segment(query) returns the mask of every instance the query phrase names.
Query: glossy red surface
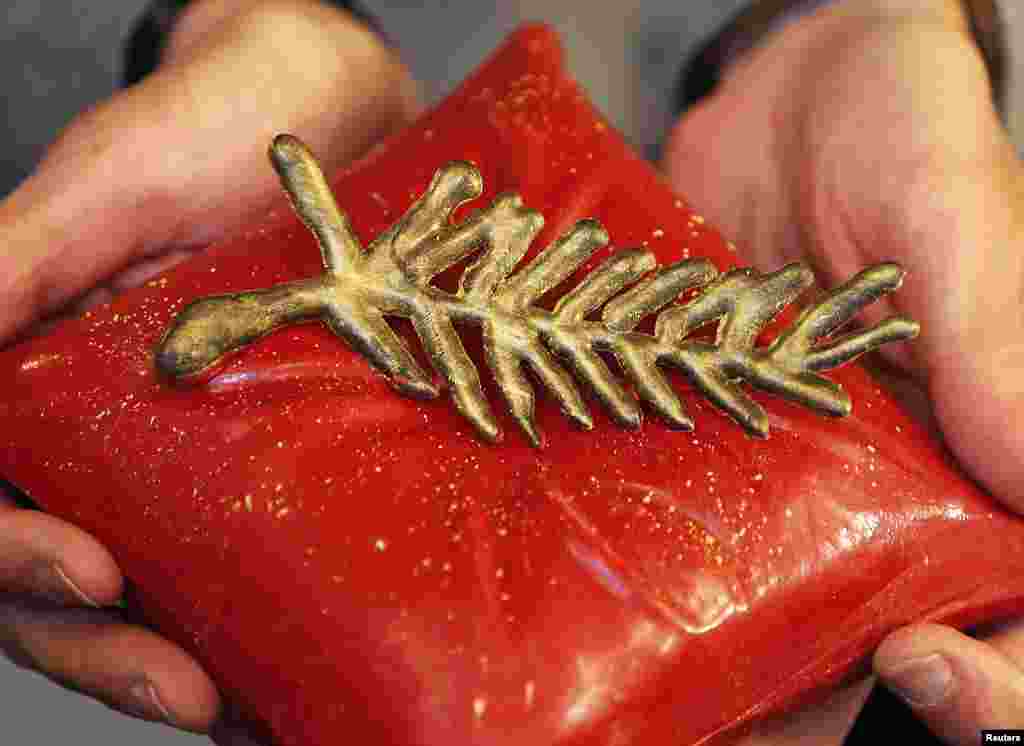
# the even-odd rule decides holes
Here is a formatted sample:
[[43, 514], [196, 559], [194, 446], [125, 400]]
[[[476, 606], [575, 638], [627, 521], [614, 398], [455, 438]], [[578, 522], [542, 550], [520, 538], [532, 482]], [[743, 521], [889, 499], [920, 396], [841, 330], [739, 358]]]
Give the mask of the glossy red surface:
[[[523, 744], [693, 745], [821, 691], [851, 671], [888, 631], [913, 619], [930, 618], [965, 624], [1024, 608], [1024, 526], [961, 476], [937, 445], [856, 365], [833, 374], [853, 395], [854, 414], [831, 421], [770, 396], [754, 395], [771, 413], [773, 432], [768, 440], [754, 440], [674, 377], [696, 422], [695, 433], [672, 432], [651, 416], [639, 432], [624, 431], [594, 405], [595, 431], [581, 434], [546, 400], [538, 416], [549, 445], [538, 452], [503, 415], [504, 444], [482, 443], [445, 397], [429, 403], [400, 398], [369, 365], [318, 324], [282, 330], [246, 350], [204, 386], [172, 389], [154, 375], [152, 349], [175, 312], [196, 296], [263, 287], [320, 273], [318, 246], [283, 201], [265, 223], [47, 336], [0, 353], [0, 472], [53, 512], [89, 530], [112, 549], [158, 628], [194, 653], [247, 714], [269, 726], [280, 746]], [[735, 263], [735, 255], [598, 116], [563, 71], [560, 49], [550, 30], [533, 26], [522, 30], [439, 108], [335, 179], [338, 201], [365, 242], [395, 220], [426, 186], [434, 169], [452, 159], [474, 160], [484, 174], [485, 198], [513, 189], [548, 218], [535, 250], [585, 215], [601, 219], [617, 248], [646, 244], [666, 263], [685, 255], [710, 257], [722, 269]]]

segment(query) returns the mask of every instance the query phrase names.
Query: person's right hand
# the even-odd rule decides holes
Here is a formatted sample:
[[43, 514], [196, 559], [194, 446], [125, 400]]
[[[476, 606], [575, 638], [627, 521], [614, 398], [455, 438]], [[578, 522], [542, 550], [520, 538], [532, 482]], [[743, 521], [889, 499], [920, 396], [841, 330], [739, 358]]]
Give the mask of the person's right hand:
[[[22, 336], [46, 332], [44, 320], [107, 300], [258, 217], [281, 191], [265, 152], [275, 133], [291, 132], [305, 140], [331, 172], [413, 117], [417, 104], [414, 84], [391, 50], [372, 32], [347, 14], [310, 0], [196, 0], [179, 20], [162, 64], [154, 74], [76, 118], [51, 148], [37, 171], [0, 205], [0, 348]], [[0, 647], [12, 660], [127, 713], [202, 733], [214, 726], [215, 740], [225, 745], [253, 743], [224, 716], [218, 692], [200, 665], [175, 645], [144, 628], [127, 624], [112, 606], [122, 595], [124, 581], [116, 561], [95, 538], [45, 512], [19, 508], [11, 497], [0, 494]], [[105, 500], [107, 495], [85, 495], [84, 499]]]

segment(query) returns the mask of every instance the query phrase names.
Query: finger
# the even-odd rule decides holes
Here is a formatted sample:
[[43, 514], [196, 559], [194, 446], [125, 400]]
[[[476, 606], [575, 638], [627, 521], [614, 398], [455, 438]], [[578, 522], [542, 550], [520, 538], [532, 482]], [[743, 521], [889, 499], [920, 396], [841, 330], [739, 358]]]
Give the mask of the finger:
[[28, 594], [64, 605], [83, 605], [95, 607], [112, 604], [120, 598], [123, 590], [123, 578], [115, 560], [98, 541], [83, 531], [57, 518], [42, 512], [17, 508], [11, 499], [5, 496], [0, 499], [0, 593]]
[[0, 648], [17, 664], [37, 670], [71, 689], [85, 693], [124, 713], [150, 720], [165, 722], [183, 729], [204, 733], [218, 715], [219, 705], [217, 690], [202, 669], [183, 651], [169, 642], [140, 627], [122, 624], [115, 613], [93, 609], [58, 609], [28, 602], [14, 601], [0, 605]]
[[918, 717], [938, 736], [953, 746], [974, 746], [982, 729], [1024, 727], [1024, 672], [1014, 660], [994, 647], [944, 626], [923, 624], [902, 629], [890, 636], [877, 650], [874, 659], [874, 668], [881, 682], [905, 700]]
[[263, 216], [271, 201], [280, 198], [276, 177], [266, 158], [266, 148], [275, 134], [289, 131], [304, 139], [332, 171], [411, 118], [416, 107], [414, 85], [392, 51], [371, 31], [344, 12], [316, 2], [266, 2], [250, 2], [197, 37], [150, 77], [77, 118], [54, 144], [35, 173], [0, 205], [0, 298], [0, 343], [26, 324], [57, 309], [133, 261], [165, 250], [204, 245]]
[[12, 345], [29, 338], [44, 335], [54, 328], [65, 318], [83, 313], [95, 307], [112, 302], [116, 294], [141, 285], [157, 275], [167, 271], [176, 265], [194, 256], [197, 251], [191, 250], [171, 250], [150, 259], [144, 259], [128, 266], [109, 279], [109, 286], [98, 286], [89, 290], [52, 315], [25, 328], [12, 338]]
[[816, 746], [841, 746], [868, 698], [874, 684], [873, 676], [840, 688], [822, 703], [788, 714], [767, 719], [757, 723], [751, 733], [736, 744], [736, 746], [805, 746], [809, 744]]
[[173, 249], [156, 257], [140, 261], [125, 268], [111, 279], [110, 286], [113, 292], [121, 292], [131, 288], [140, 286], [153, 277], [194, 256], [196, 252], [188, 250], [177, 250]]

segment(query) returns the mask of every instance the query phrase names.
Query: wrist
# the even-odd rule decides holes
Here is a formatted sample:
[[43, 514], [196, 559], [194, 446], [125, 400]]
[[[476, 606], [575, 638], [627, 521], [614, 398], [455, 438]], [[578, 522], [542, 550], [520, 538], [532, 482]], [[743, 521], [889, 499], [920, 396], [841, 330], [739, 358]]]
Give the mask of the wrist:
[[768, 41], [797, 27], [814, 24], [817, 17], [828, 15], [835, 22], [863, 22], [925, 23], [962, 33], [972, 39], [984, 59], [996, 108], [1005, 117], [1008, 68], [1005, 34], [996, 0], [756, 0], [744, 10], [735, 16], [721, 32], [703, 46], [685, 68], [677, 89], [677, 110], [684, 110], [714, 90], [730, 68]]
[[[884, 18], [912, 19], [919, 18], [966, 34], [979, 50], [985, 63], [996, 108], [1005, 119], [1007, 99], [1009, 95], [1009, 48], [1007, 23], [1001, 11], [1010, 4], [996, 0], [870, 0], [870, 5], [875, 13]], [[845, 5], [859, 5], [861, 0], [842, 0]]]
[[941, 20], [945, 24], [965, 28], [968, 20], [968, 7], [971, 3], [967, 0], [836, 0], [835, 5], [845, 5], [881, 17], [913, 18], [917, 17]]

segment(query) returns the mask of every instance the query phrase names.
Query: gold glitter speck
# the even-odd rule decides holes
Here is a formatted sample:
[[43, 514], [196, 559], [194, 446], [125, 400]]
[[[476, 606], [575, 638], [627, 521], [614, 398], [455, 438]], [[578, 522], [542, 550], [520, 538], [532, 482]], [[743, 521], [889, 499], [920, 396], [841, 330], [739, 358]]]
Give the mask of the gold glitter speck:
[[488, 704], [486, 698], [479, 696], [473, 699], [473, 711], [476, 718], [480, 719], [485, 715]]

